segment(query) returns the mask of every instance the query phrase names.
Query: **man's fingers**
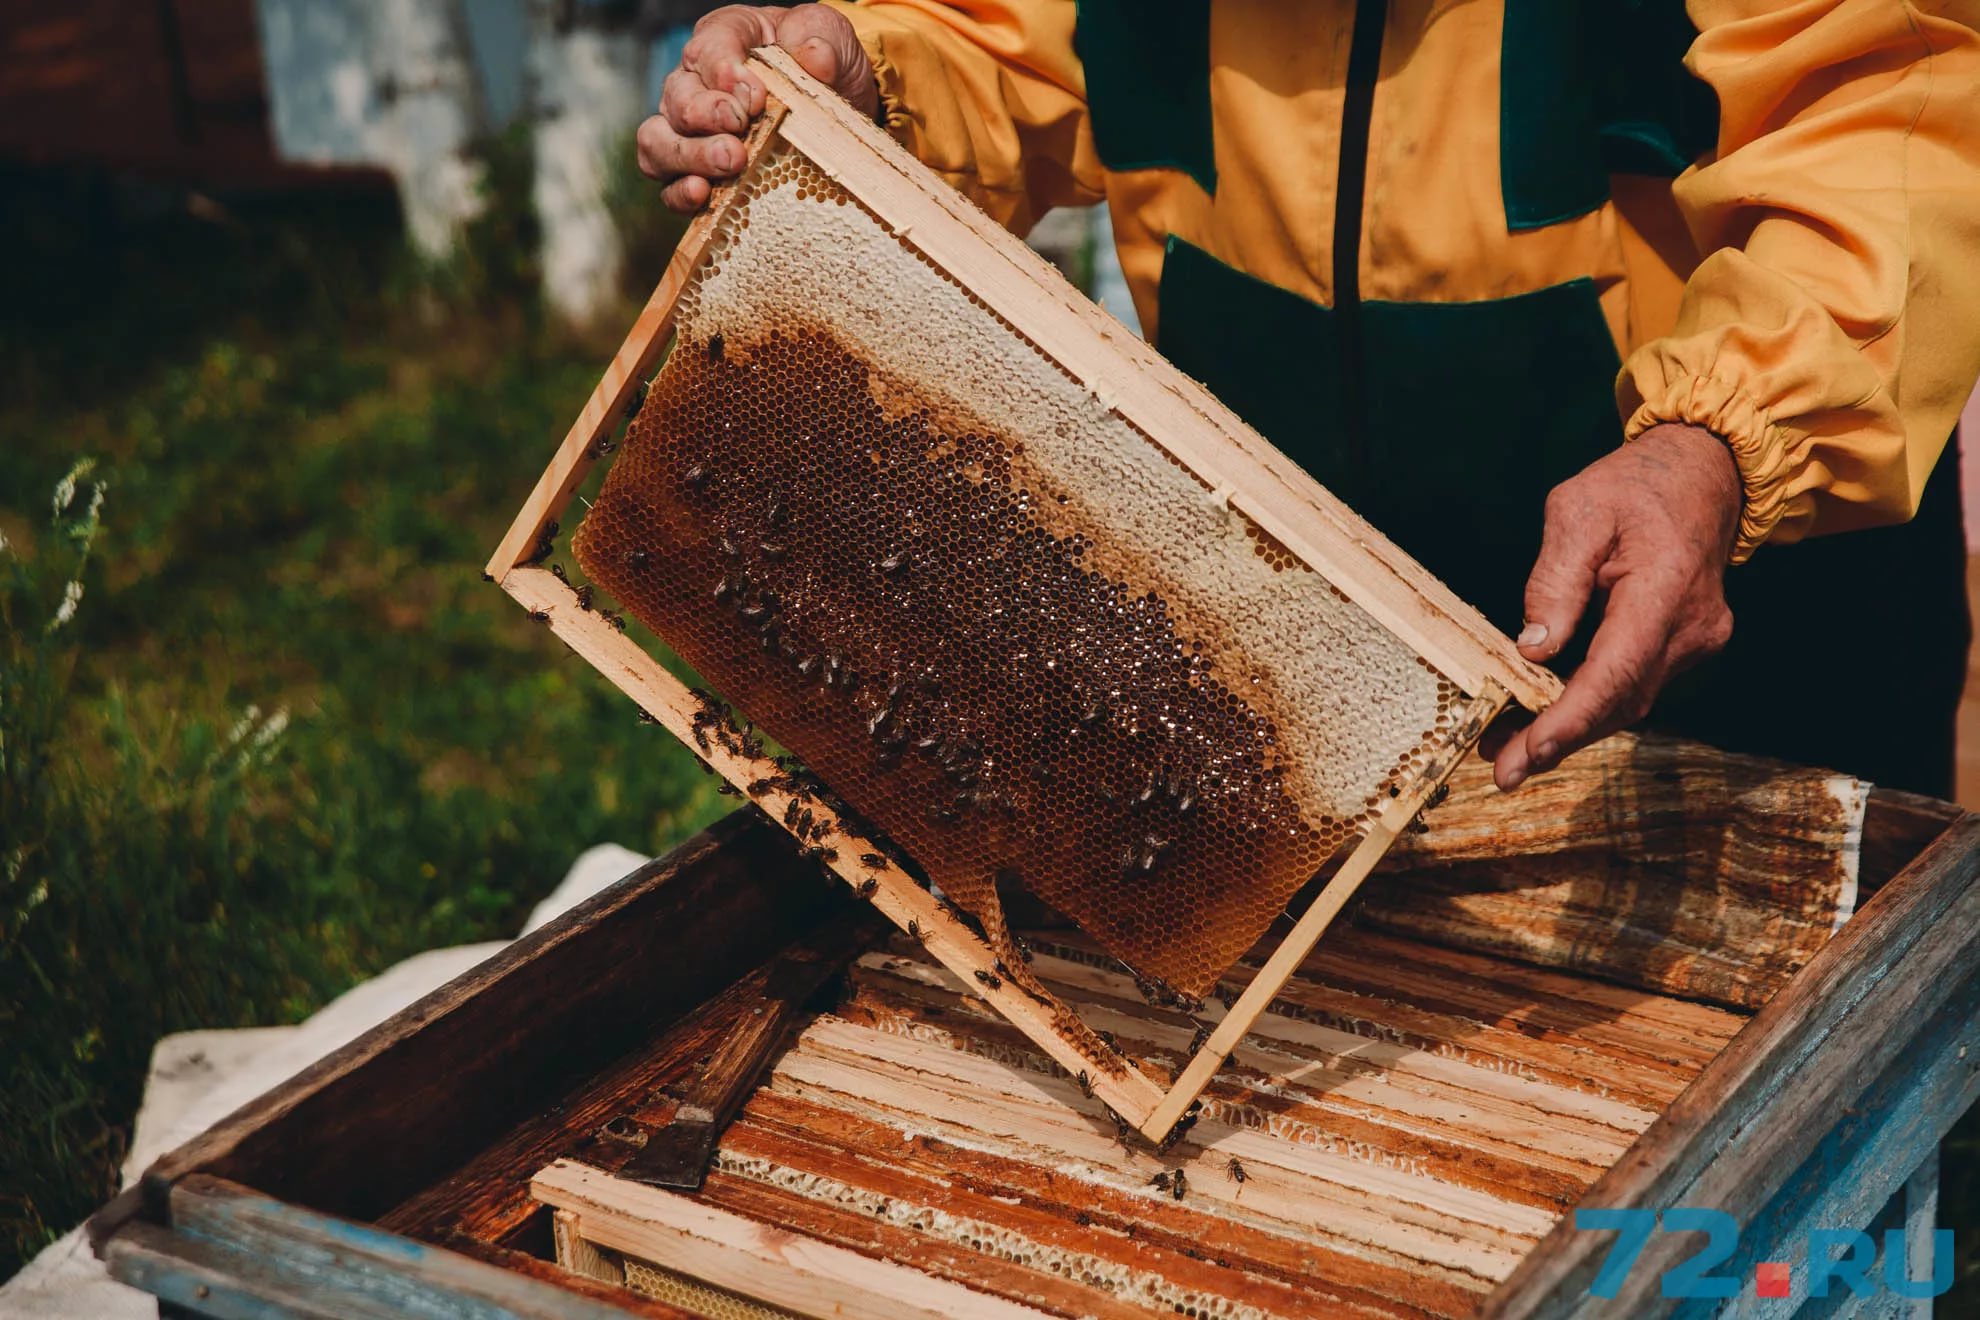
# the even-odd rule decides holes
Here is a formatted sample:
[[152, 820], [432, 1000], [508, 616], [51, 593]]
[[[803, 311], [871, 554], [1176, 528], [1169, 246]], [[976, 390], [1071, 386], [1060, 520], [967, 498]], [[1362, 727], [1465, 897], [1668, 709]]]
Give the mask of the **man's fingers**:
[[683, 175], [662, 189], [661, 198], [664, 205], [677, 212], [690, 213], [697, 211], [707, 202], [713, 188], [708, 179], [695, 175]]
[[635, 136], [640, 166], [649, 177], [669, 179], [677, 175], [692, 174], [710, 178], [727, 178], [740, 171], [747, 157], [741, 140], [734, 135], [682, 136], [663, 116], [655, 115], [642, 122]]
[[1666, 670], [1665, 649], [1671, 624], [1669, 603], [1644, 596], [1644, 588], [1626, 577], [1616, 586], [1585, 661], [1570, 678], [1561, 697], [1503, 750], [1495, 763], [1495, 779], [1501, 788], [1511, 790], [1531, 774], [1550, 769], [1571, 752], [1640, 718]]
[[809, 4], [791, 7], [776, 23], [777, 43], [788, 50], [806, 72], [833, 89], [864, 113], [871, 115], [877, 106], [871, 67], [849, 21], [839, 12], [825, 5]]
[[686, 136], [727, 133], [739, 135], [747, 128], [748, 116], [740, 99], [733, 93], [709, 88], [695, 71], [683, 68], [669, 74], [663, 85], [659, 111], [679, 134]]
[[697, 73], [708, 87], [735, 94], [750, 118], [762, 112], [766, 98], [765, 89], [745, 72], [745, 61], [751, 48], [772, 43], [776, 38], [776, 24], [786, 11], [782, 7], [733, 5], [709, 13], [696, 24], [694, 33], [683, 52], [682, 67]]
[[1605, 505], [1591, 504], [1576, 495], [1571, 485], [1557, 488], [1547, 499], [1542, 544], [1525, 589], [1524, 627], [1518, 639], [1519, 648], [1529, 660], [1546, 661], [1559, 654], [1573, 635], [1595, 587], [1597, 572], [1613, 548], [1617, 531], [1612, 510]]

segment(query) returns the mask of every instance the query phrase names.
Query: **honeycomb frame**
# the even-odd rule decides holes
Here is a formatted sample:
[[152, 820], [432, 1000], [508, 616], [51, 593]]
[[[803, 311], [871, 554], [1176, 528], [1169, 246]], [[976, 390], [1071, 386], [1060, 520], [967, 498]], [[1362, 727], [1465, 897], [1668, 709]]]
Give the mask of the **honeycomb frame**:
[[[753, 66], [771, 94], [769, 106], [750, 133], [745, 171], [716, 193], [679, 244], [665, 275], [488, 565], [488, 575], [729, 782], [809, 844], [828, 830], [842, 837], [814, 855], [985, 999], [1152, 1142], [1173, 1136], [1204, 1085], [1387, 850], [1500, 710], [1513, 701], [1537, 711], [1558, 693], [1558, 680], [1519, 657], [1510, 642], [1187, 378], [1081, 298], [1051, 268], [776, 50], [760, 50]], [[1388, 801], [1370, 806], [1359, 840], [1234, 1004], [1205, 1006], [1208, 1036], [1166, 1086], [1012, 981], [991, 944], [903, 871], [860, 864], [878, 850], [856, 824], [790, 781], [753, 738], [711, 737], [707, 703], [605, 617], [561, 575], [536, 565], [619, 419], [634, 410], [675, 333], [681, 303], [739, 209], [739, 200], [766, 158], [793, 150], [816, 167], [935, 267], [1128, 422], [1252, 529], [1262, 559], [1306, 565], [1463, 694], [1447, 730], [1388, 780]]]

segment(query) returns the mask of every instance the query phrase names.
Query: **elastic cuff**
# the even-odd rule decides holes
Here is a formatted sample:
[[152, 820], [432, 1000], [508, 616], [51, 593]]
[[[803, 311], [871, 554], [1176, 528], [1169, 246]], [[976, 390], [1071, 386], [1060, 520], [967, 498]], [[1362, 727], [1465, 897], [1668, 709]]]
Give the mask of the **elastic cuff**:
[[1743, 563], [1764, 542], [1786, 511], [1785, 489], [1789, 475], [1788, 438], [1768, 417], [1763, 409], [1731, 382], [1708, 376], [1686, 376], [1668, 379], [1657, 397], [1645, 398], [1624, 423], [1625, 439], [1633, 440], [1655, 425], [1675, 423], [1697, 426], [1711, 431], [1726, 441], [1741, 475], [1744, 497], [1738, 532], [1730, 558], [1733, 564]]

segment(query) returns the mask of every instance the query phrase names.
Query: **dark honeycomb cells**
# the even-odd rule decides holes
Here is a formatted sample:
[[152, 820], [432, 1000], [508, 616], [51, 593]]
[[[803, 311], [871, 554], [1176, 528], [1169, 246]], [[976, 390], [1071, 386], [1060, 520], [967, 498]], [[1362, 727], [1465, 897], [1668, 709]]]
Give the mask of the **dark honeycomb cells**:
[[1161, 598], [1083, 566], [1099, 528], [1054, 535], [1041, 525], [1019, 470], [1020, 445], [881, 398], [901, 399], [826, 331], [785, 325], [750, 344], [736, 332], [676, 345], [572, 543], [582, 569], [915, 861], [946, 894], [997, 933], [996, 879], [1015, 880], [1071, 917], [1144, 978], [1201, 997], [1360, 824], [1300, 812], [1275, 765], [1275, 728], [1223, 683], [1217, 655], [1176, 629]]

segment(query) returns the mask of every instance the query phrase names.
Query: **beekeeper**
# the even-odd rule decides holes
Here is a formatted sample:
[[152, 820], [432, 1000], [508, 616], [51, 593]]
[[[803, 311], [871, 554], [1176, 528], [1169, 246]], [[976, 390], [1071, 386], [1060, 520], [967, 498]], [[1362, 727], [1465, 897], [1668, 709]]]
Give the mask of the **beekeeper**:
[[1002, 223], [1021, 233], [1049, 208], [1105, 201], [1142, 325], [1162, 352], [1508, 631], [1533, 661], [1576, 663], [1563, 697], [1496, 752], [1497, 781], [1508, 790], [1590, 740], [1645, 717], [1723, 746], [1827, 765], [1883, 783], [1951, 795], [1953, 723], [1969, 641], [1954, 425], [1980, 365], [1980, 3], [1883, 0], [1472, 0], [1313, 0], [831, 0], [788, 7], [724, 7], [703, 19], [638, 139], [639, 160], [677, 210], [695, 210], [744, 160], [740, 136], [765, 99], [743, 65], [747, 48], [776, 41]]

